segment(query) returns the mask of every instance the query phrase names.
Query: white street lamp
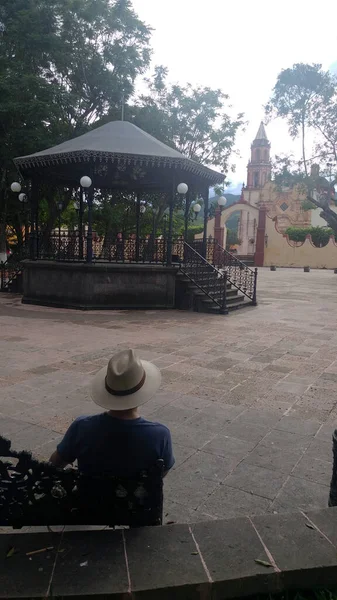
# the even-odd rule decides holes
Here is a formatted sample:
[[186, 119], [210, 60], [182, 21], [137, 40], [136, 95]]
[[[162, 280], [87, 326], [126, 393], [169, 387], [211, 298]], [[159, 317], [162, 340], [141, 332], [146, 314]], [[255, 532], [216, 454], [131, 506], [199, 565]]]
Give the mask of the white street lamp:
[[201, 205], [199, 203], [195, 203], [193, 206], [193, 211], [197, 217], [198, 214], [201, 210]]
[[179, 183], [177, 187], [177, 192], [180, 194], [185, 195], [188, 191], [188, 186], [187, 184], [182, 182], [183, 183]]
[[27, 194], [21, 193], [20, 193], [18, 197], [20, 202], [25, 203], [29, 200], [28, 199], [26, 195]]
[[92, 183], [92, 181], [90, 177], [88, 176], [83, 176], [80, 180], [80, 184], [83, 188], [87, 188], [91, 187]]
[[145, 205], [141, 205], [140, 208], [140, 213], [143, 214], [146, 212], [146, 207]]
[[218, 205], [221, 209], [223, 207], [227, 204], [227, 200], [224, 196], [220, 196], [218, 199]]
[[21, 192], [21, 184], [18, 182], [13, 182], [10, 187], [11, 187], [11, 191], [17, 193]]

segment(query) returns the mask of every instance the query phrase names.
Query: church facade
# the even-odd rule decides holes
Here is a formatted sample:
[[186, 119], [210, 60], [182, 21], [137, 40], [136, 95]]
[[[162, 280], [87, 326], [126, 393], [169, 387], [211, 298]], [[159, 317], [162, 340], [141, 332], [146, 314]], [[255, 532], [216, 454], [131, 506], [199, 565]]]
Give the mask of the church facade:
[[237, 252], [242, 255], [254, 254], [256, 245], [257, 219], [250, 207], [258, 208], [265, 207], [268, 216], [273, 219], [277, 217], [278, 230], [283, 233], [289, 226], [300, 227], [307, 227], [311, 225], [311, 211], [305, 211], [302, 205], [306, 195], [298, 187], [288, 188], [279, 186], [271, 181], [271, 165], [270, 152], [271, 146], [267, 136], [264, 124], [261, 122], [256, 136], [251, 146], [251, 156], [247, 168], [247, 184], [243, 187], [240, 202], [247, 205], [247, 209], [240, 211], [238, 230], [238, 236], [241, 243]]

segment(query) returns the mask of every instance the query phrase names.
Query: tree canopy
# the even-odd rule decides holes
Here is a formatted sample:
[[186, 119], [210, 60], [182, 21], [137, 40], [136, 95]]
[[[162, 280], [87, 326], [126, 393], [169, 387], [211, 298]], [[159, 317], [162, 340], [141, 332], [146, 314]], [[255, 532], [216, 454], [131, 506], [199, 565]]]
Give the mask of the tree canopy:
[[[337, 79], [329, 72], [323, 71], [320, 64], [311, 65], [299, 63], [288, 69], [282, 70], [278, 77], [269, 102], [266, 107], [267, 115], [280, 117], [287, 120], [290, 134], [292, 138], [301, 137], [302, 145], [302, 155], [301, 160], [296, 162], [291, 156], [276, 157], [276, 162], [274, 166], [274, 180], [277, 184], [289, 186], [298, 185], [302, 192], [306, 191], [307, 199], [304, 204], [304, 209], [317, 208], [322, 209], [320, 214], [337, 235], [337, 216], [334, 210], [335, 196], [335, 186], [337, 182]], [[313, 148], [308, 151], [306, 145], [307, 133], [310, 129], [315, 134], [316, 140]]]

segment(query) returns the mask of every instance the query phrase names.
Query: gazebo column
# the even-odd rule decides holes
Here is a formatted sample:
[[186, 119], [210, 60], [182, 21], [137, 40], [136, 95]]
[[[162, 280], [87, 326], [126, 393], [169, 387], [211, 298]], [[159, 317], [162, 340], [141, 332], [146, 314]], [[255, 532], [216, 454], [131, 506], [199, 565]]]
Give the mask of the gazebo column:
[[187, 194], [186, 192], [185, 201], [185, 206], [184, 227], [184, 241], [187, 242], [188, 230], [189, 211], [190, 211], [191, 204], [193, 197], [193, 189], [189, 188]]
[[88, 190], [87, 198], [88, 200], [88, 220], [87, 243], [87, 261], [88, 263], [92, 263], [93, 253], [93, 247], [92, 243], [93, 239], [92, 232], [92, 215], [93, 199], [94, 189], [92, 184]]
[[173, 179], [172, 186], [172, 190], [170, 195], [169, 204], [169, 219], [168, 228], [167, 251], [167, 265], [170, 266], [172, 265], [172, 248], [173, 242], [172, 238], [173, 230], [173, 213], [174, 205], [176, 194], [176, 185], [174, 177]]
[[137, 191], [136, 200], [136, 254], [136, 260], [137, 264], [139, 262], [140, 250], [140, 212], [141, 200], [140, 195]]
[[209, 202], [209, 186], [207, 185], [204, 190], [203, 194], [204, 198], [204, 222], [203, 235], [202, 254], [205, 259], [207, 255], [207, 226], [208, 222]]
[[31, 182], [30, 198], [31, 204], [31, 217], [30, 240], [30, 256], [31, 260], [37, 260], [37, 244], [38, 226], [37, 209], [38, 201], [37, 192], [38, 192], [37, 188], [37, 184], [36, 180], [32, 179]]

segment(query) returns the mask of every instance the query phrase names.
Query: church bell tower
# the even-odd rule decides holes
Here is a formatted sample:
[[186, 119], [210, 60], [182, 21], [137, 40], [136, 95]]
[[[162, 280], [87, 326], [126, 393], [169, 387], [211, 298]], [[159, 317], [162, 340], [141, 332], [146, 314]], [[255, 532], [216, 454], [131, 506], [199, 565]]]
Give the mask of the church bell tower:
[[248, 164], [248, 168], [247, 189], [257, 189], [262, 188], [267, 181], [271, 178], [270, 145], [270, 143], [267, 137], [263, 122], [261, 122], [256, 136], [251, 146], [251, 159]]

